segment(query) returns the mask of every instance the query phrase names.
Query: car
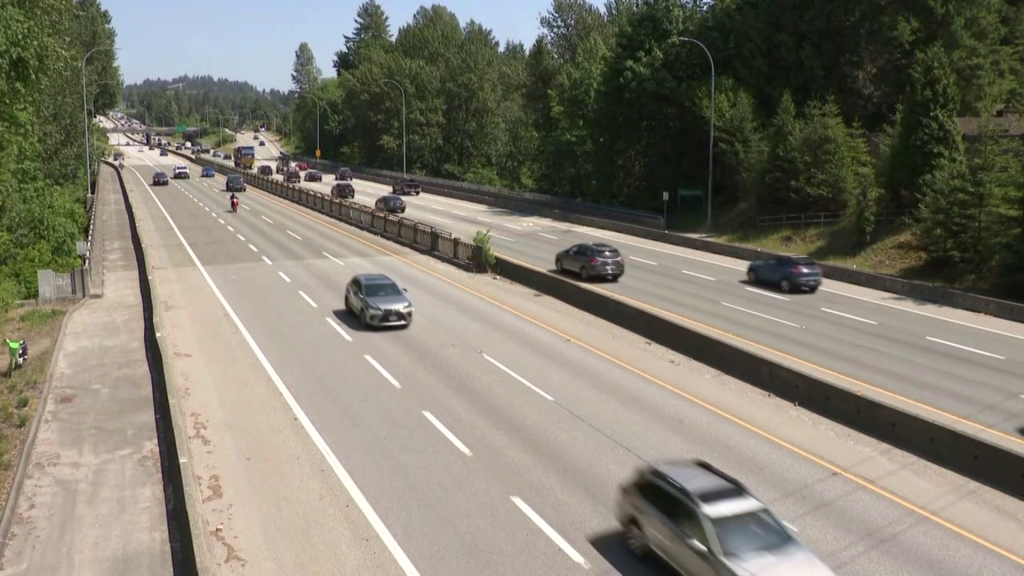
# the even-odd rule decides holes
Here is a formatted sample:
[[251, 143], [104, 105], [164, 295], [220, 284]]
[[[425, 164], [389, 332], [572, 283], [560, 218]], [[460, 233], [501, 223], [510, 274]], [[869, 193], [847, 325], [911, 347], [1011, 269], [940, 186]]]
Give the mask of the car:
[[201, 177], [214, 177], [216, 173], [212, 166], [203, 166], [201, 173]]
[[638, 557], [659, 556], [681, 574], [708, 576], [835, 576], [834, 572], [801, 543], [781, 521], [741, 483], [703, 460], [693, 459], [654, 463], [641, 468], [631, 480], [621, 486], [616, 515], [623, 528], [627, 547]]
[[[144, 152], [145, 150], [145, 148], [141, 146], [138, 149], [139, 152]], [[152, 149], [151, 147], [150, 149]]]
[[579, 274], [582, 280], [586, 281], [594, 277], [602, 277], [612, 280], [616, 280], [624, 274], [625, 269], [624, 260], [619, 250], [609, 244], [601, 243], [581, 243], [573, 246], [557, 254], [555, 260], [555, 267], [560, 272], [574, 272]]
[[120, 161], [124, 159], [124, 154], [120, 152], [115, 152], [113, 155], [113, 160], [116, 161]]
[[301, 182], [301, 176], [299, 171], [294, 168], [289, 168], [285, 173], [283, 178], [286, 183], [296, 183], [296, 184]]
[[419, 182], [411, 178], [403, 178], [392, 185], [392, 194], [407, 194], [420, 195], [421, 191], [421, 186]]
[[159, 156], [164, 157], [168, 156], [168, 153], [166, 149], [160, 149]]
[[782, 292], [791, 292], [795, 290], [805, 290], [813, 294], [822, 284], [822, 272], [820, 266], [811, 258], [804, 256], [783, 255], [749, 263], [747, 274], [747, 280], [752, 283], [777, 286]]
[[296, 164], [296, 168], [300, 171], [304, 171], [309, 170], [309, 168], [308, 163], [304, 162], [297, 162]]
[[149, 145], [148, 150], [153, 150], [156, 148], [152, 145]]
[[235, 175], [229, 175], [226, 181], [226, 191], [233, 192], [246, 192], [246, 183], [241, 175], [233, 174]]
[[351, 170], [346, 167], [341, 167], [335, 174], [335, 181], [349, 181], [353, 180], [353, 175]]
[[220, 150], [215, 150], [212, 152], [212, 156], [216, 158], [220, 158], [224, 155], [223, 154]]
[[355, 199], [355, 191], [353, 185], [347, 182], [336, 182], [331, 189], [331, 194], [333, 198], [344, 199]]
[[304, 180], [308, 182], [314, 181], [317, 182], [322, 182], [322, 173], [316, 170], [312, 170], [307, 172], [304, 177]]
[[268, 165], [260, 165], [257, 170], [257, 173], [262, 176], [273, 177], [273, 168]]
[[360, 274], [353, 277], [347, 285], [345, 295], [345, 310], [358, 318], [365, 328], [398, 326], [407, 327], [412, 324], [414, 308], [404, 292], [393, 279], [383, 274]]
[[397, 196], [384, 195], [378, 198], [375, 203], [375, 208], [390, 213], [404, 213], [406, 210], [406, 205], [403, 199]]
[[173, 177], [176, 179], [190, 179], [190, 173], [188, 167], [182, 164], [178, 164], [173, 167]]
[[259, 140], [260, 138], [258, 134], [254, 134], [253, 137], [254, 140]]
[[266, 145], [265, 141], [261, 140], [259, 142], [259, 146], [264, 146]]
[[174, 146], [176, 151], [181, 151], [183, 148], [184, 147], [180, 144], [178, 144]]
[[160, 171], [156, 171], [153, 176], [152, 183], [153, 186], [169, 185], [169, 179], [166, 173]]

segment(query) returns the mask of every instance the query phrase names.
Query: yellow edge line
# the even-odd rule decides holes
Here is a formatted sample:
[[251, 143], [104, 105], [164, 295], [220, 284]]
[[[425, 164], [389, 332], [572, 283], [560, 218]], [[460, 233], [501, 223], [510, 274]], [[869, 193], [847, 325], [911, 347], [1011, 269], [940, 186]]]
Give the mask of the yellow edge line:
[[363, 244], [371, 247], [477, 297], [561, 337], [702, 407], [827, 469], [938, 524], [1023, 566], [1024, 558], [1016, 555], [914, 504], [891, 492], [841, 468], [712, 405], [672, 386], [630, 365], [611, 356], [489, 297], [413, 262], [385, 248], [376, 245], [273, 198], [264, 191], [259, 196], [316, 223], [340, 233]]
[[[906, 397], [885, 389], [866, 383], [799, 358], [702, 323], [633, 299], [593, 286], [585, 286], [594, 291], [645, 308], [685, 323], [705, 329], [725, 338], [737, 341], [833, 376], [867, 389], [871, 390], [930, 412], [941, 415], [957, 422], [973, 427], [1014, 442], [1024, 444], [1024, 440], [945, 411]], [[539, 272], [549, 273], [539, 268], [502, 255], [501, 257]]]

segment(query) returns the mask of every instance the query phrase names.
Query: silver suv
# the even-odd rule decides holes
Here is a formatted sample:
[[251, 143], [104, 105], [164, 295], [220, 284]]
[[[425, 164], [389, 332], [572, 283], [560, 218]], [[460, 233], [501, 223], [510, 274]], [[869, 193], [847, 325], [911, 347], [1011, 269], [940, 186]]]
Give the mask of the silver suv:
[[642, 469], [633, 480], [623, 486], [617, 514], [630, 549], [641, 558], [655, 553], [681, 573], [690, 576], [835, 576], [831, 570], [801, 544], [771, 511], [736, 480], [702, 460], [685, 460], [656, 464]]

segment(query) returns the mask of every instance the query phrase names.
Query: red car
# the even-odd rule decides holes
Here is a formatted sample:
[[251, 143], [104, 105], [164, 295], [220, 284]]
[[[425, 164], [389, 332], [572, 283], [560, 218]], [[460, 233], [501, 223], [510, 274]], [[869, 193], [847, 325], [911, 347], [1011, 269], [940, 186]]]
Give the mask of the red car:
[[308, 163], [304, 162], [299, 162], [296, 164], [296, 168], [300, 171], [305, 171], [309, 169]]

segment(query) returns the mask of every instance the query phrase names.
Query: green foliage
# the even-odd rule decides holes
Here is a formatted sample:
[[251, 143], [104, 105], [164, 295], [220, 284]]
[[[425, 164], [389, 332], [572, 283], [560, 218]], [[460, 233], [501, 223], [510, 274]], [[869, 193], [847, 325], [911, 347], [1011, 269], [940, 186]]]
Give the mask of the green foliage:
[[318, 84], [322, 74], [320, 68], [317, 66], [315, 58], [311, 49], [307, 42], [301, 42], [295, 53], [293, 68], [291, 77], [294, 87], [297, 92], [304, 92], [315, 88]]
[[16, 422], [15, 424], [17, 428], [24, 428], [28, 424], [30, 417], [27, 412], [18, 412]]
[[25, 409], [29, 403], [29, 396], [22, 394], [17, 397], [15, 404], [16, 409], [21, 410]]
[[[0, 4], [0, 183], [0, 309], [7, 309], [14, 300], [35, 298], [36, 269], [66, 270], [78, 264], [75, 242], [84, 239], [87, 220], [84, 208], [86, 189], [82, 99], [82, 61], [86, 51], [103, 48], [92, 53], [85, 70], [87, 87], [97, 110], [105, 110], [119, 98], [120, 74], [112, 48], [116, 35], [110, 25], [110, 15], [94, 0], [83, 0], [74, 3], [57, 0], [14, 0]], [[95, 171], [103, 149], [101, 130], [94, 130], [90, 170]]]
[[489, 271], [494, 271], [496, 264], [496, 259], [491, 246], [491, 234], [490, 230], [481, 230], [476, 232], [473, 241], [475, 245], [481, 247], [484, 255], [484, 259]]

